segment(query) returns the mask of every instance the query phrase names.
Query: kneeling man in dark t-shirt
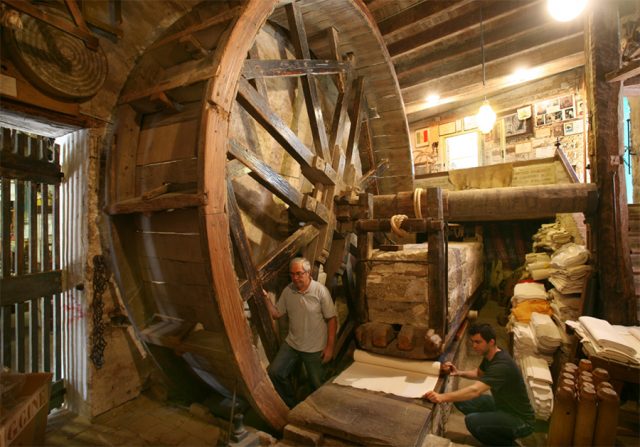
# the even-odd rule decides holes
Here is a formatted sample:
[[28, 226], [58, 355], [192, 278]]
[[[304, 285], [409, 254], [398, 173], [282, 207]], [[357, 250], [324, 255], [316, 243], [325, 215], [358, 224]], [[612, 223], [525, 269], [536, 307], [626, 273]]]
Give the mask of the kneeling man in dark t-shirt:
[[[456, 391], [441, 394], [434, 391], [427, 392], [424, 397], [434, 403], [447, 402], [454, 402], [456, 407], [465, 415], [465, 422], [470, 433], [482, 443], [488, 445], [513, 445], [515, 439], [527, 436], [533, 431], [534, 413], [528, 397], [525, 384], [520, 370], [508, 353], [497, 347], [495, 330], [488, 323], [470, 326], [469, 333], [474, 351], [484, 356], [478, 370], [460, 371], [450, 362], [443, 364], [443, 372], [475, 380], [474, 384]], [[491, 395], [482, 393], [491, 390]]]

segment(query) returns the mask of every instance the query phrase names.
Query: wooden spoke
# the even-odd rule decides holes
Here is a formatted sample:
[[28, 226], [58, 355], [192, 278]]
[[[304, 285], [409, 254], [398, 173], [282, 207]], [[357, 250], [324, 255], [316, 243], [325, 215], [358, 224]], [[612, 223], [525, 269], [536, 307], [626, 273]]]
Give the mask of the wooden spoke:
[[243, 75], [246, 79], [250, 80], [251, 85], [255, 88], [262, 97], [268, 102], [268, 95], [267, 90], [266, 83], [263, 76], [249, 76], [249, 72], [253, 71], [251, 66], [260, 62], [258, 54], [256, 45], [254, 44], [248, 53], [248, 58], [245, 62], [243, 69]]
[[328, 218], [327, 213], [322, 204], [314, 203], [310, 196], [302, 194], [296, 189], [284, 178], [273, 170], [255, 155], [235, 140], [231, 140], [229, 146], [229, 155], [235, 158], [251, 170], [249, 175], [286, 203], [291, 206], [292, 213], [304, 221], [311, 220], [318, 223], [326, 223]]
[[248, 301], [253, 321], [257, 328], [263, 343], [267, 357], [271, 360], [275, 357], [279, 345], [277, 337], [273, 327], [272, 320], [263, 297], [263, 291], [262, 282], [251, 257], [251, 247], [245, 231], [231, 181], [227, 179], [227, 199], [229, 223], [230, 231], [251, 290], [251, 294], [253, 298]]
[[105, 208], [105, 212], [110, 215], [153, 212], [171, 209], [177, 209], [201, 206], [207, 203], [204, 194], [166, 193], [154, 198], [146, 200], [140, 197], [124, 200], [110, 205]]
[[361, 127], [361, 118], [364, 95], [364, 79], [361, 77], [356, 80], [355, 93], [352, 106], [351, 119], [351, 125], [346, 154], [346, 163], [350, 165], [354, 151], [357, 151]]
[[[305, 97], [305, 102], [310, 121], [316, 154], [321, 156], [326, 160], [330, 160], [330, 155], [323, 117], [315, 81], [311, 76], [303, 76], [301, 80]], [[311, 59], [306, 32], [302, 18], [302, 14], [296, 2], [293, 2], [285, 6], [289, 27], [290, 33], [298, 59]]]
[[239, 81], [238, 100], [248, 113], [266, 129], [300, 165], [303, 173], [308, 179], [315, 183], [335, 184], [335, 173], [332, 168], [320, 159], [314, 157], [313, 153], [267, 104], [265, 99], [251, 86], [247, 80], [241, 78]]
[[342, 74], [350, 70], [350, 64], [345, 62], [330, 60], [300, 59], [290, 60], [257, 60], [247, 59], [243, 66], [243, 76], [248, 79], [262, 78], [267, 77], [293, 77], [313, 75], [323, 75]]
[[[260, 282], [265, 283], [271, 281], [281, 269], [286, 267], [291, 259], [299, 252], [299, 250], [309, 244], [318, 234], [318, 230], [310, 224], [298, 230], [284, 241], [261, 263], [256, 267], [260, 274]], [[243, 281], [239, 287], [241, 295], [245, 301], [251, 296], [251, 287], [248, 281]]]

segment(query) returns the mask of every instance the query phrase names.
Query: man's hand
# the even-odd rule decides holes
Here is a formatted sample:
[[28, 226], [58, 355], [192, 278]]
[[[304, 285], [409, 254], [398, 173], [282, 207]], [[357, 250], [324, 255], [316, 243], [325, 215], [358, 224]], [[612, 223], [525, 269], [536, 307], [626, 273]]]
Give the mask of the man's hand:
[[436, 392], [432, 390], [433, 391], [429, 391], [422, 397], [434, 403], [439, 403], [444, 402], [442, 394], [436, 393]]
[[333, 346], [331, 346], [327, 345], [322, 352], [321, 357], [323, 365], [324, 364], [325, 364], [332, 360], [333, 356]]
[[452, 376], [456, 376], [459, 375], [459, 372], [454, 364], [450, 362], [445, 362], [441, 367], [441, 371], [446, 374], [448, 374]]

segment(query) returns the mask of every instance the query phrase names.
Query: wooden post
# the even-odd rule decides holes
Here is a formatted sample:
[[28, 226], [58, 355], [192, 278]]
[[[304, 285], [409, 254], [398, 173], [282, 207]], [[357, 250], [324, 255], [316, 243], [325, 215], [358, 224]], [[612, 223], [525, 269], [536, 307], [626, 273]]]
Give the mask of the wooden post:
[[443, 199], [441, 188], [428, 188], [427, 193], [427, 220], [430, 221], [428, 236], [428, 280], [429, 322], [429, 327], [435, 330], [443, 341], [446, 330], [447, 319], [446, 315], [448, 299], [448, 286], [447, 282], [448, 260], [447, 246], [444, 234]]
[[[365, 290], [366, 288], [366, 279], [368, 271], [368, 266], [367, 262], [371, 254], [373, 242], [373, 237], [372, 233], [366, 232], [358, 232], [357, 243], [358, 256], [356, 272], [356, 312], [355, 319], [357, 323], [364, 323], [368, 321], [368, 313]], [[359, 214], [364, 218], [369, 218], [372, 213], [373, 204], [372, 199], [372, 195], [367, 193], [362, 193], [359, 197]]]
[[616, 2], [593, 2], [585, 35], [587, 52], [586, 71], [586, 80], [590, 111], [589, 142], [592, 176], [597, 183], [600, 200], [598, 212], [595, 218], [595, 254], [599, 277], [599, 315], [613, 324], [635, 324], [636, 316], [633, 282], [628, 235], [628, 214], [622, 154], [621, 82], [607, 82], [605, 75], [620, 68], [620, 48], [618, 11]]

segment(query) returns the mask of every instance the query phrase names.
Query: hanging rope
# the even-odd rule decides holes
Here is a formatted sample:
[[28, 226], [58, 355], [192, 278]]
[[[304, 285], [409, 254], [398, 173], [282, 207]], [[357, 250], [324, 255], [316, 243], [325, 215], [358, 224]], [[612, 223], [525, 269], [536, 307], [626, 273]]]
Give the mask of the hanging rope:
[[421, 197], [423, 190], [423, 189], [419, 187], [414, 189], [413, 198], [414, 214], [416, 218], [421, 219], [423, 218], [421, 210]]
[[400, 237], [408, 237], [410, 233], [400, 228], [402, 224], [409, 217], [406, 215], [393, 215], [390, 219], [391, 229], [394, 234]]

